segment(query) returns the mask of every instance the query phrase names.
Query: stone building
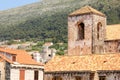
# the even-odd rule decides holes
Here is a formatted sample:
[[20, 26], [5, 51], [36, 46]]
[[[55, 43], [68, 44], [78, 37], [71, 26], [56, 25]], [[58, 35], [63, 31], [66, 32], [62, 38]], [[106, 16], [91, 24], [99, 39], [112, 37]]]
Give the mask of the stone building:
[[55, 49], [51, 49], [47, 46], [43, 46], [43, 48], [41, 52], [40, 51], [41, 58], [42, 56], [41, 62], [44, 63], [45, 63], [52, 59], [55, 55], [56, 51]]
[[[120, 35], [118, 35], [119, 31], [118, 29], [120, 29], [120, 24], [112, 25], [106, 25], [106, 18], [105, 14], [102, 13], [88, 6], [87, 6], [85, 7], [84, 7], [70, 14], [68, 18], [68, 48], [69, 46], [68, 51], [68, 55], [77, 55], [86, 54], [103, 53], [112, 53], [119, 52], [119, 45], [120, 39]], [[116, 33], [114, 34], [114, 36], [112, 32]]]
[[32, 59], [32, 57], [25, 51], [21, 50], [17, 50], [5, 48], [0, 48], [0, 80], [43, 80], [43, 75], [44, 69], [43, 64], [39, 63], [38, 63]]
[[32, 53], [33, 55], [33, 59], [37, 61], [38, 62], [46, 63], [47, 62], [55, 56], [56, 50], [57, 49], [50, 48], [48, 48], [54, 44], [51, 42], [47, 42], [42, 46], [42, 50], [40, 52], [36, 52]]
[[10, 73], [10, 69], [9, 66], [10, 68], [10, 63], [11, 63], [13, 62], [9, 60], [5, 57], [1, 55], [0, 56], [0, 80], [10, 80], [10, 75], [9, 77]]
[[45, 72], [44, 79], [47, 80], [120, 80], [120, 51], [120, 43], [120, 24], [110, 25], [106, 25], [106, 15], [89, 6], [85, 6], [80, 9], [75, 11], [68, 16], [68, 55], [66, 56], [56, 56], [45, 65]]

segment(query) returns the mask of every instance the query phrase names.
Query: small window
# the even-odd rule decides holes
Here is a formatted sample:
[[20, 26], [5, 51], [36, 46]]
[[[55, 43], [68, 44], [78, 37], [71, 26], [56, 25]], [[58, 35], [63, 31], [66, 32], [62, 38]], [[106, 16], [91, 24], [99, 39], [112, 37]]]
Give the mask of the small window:
[[16, 55], [12, 56], [12, 61], [14, 61], [15, 63], [16, 59], [16, 56], [14, 56]]
[[82, 77], [81, 76], [77, 76], [76, 75], [75, 80], [82, 80]]
[[34, 80], [38, 80], [38, 78], [39, 72], [38, 71], [34, 71]]
[[51, 79], [53, 80], [61, 80], [63, 79], [59, 76], [56, 76]]
[[78, 36], [77, 40], [83, 40], [84, 38], [84, 23], [80, 23], [78, 26]]
[[50, 57], [51, 57], [51, 54], [47, 55]]
[[120, 42], [118, 42], [118, 52], [120, 52]]
[[106, 76], [99, 76], [99, 80], [106, 80]]

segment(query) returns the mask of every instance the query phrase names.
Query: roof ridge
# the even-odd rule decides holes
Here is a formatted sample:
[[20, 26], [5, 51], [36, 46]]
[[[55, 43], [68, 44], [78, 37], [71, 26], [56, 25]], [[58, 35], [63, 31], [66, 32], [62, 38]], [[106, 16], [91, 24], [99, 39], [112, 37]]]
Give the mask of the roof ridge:
[[89, 9], [91, 13], [95, 13], [92, 11], [93, 8], [89, 6], [88, 5], [88, 9]]
[[89, 12], [92, 12], [91, 7], [87, 5], [86, 7], [91, 11]]
[[106, 26], [115, 25], [120, 25], [120, 23], [118, 24], [112, 24]]
[[87, 6], [82, 7], [79, 9], [69, 14], [69, 16], [73, 16], [85, 14], [91, 13], [105, 17], [106, 17], [105, 14], [104, 14], [101, 12], [95, 9], [90, 6], [87, 5]]
[[106, 55], [120, 55], [120, 53], [105, 53], [101, 54], [95, 53], [97, 54], [86, 54], [78, 56], [76, 55], [69, 55], [57, 56], [54, 57], [75, 57], [88, 56], [94, 56], [99, 55], [97, 56]]

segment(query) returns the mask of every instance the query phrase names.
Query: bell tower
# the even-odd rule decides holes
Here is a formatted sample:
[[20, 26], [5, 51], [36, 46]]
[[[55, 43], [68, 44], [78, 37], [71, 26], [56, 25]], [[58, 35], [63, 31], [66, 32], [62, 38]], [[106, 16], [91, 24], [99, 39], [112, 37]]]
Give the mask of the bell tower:
[[103, 53], [104, 51], [104, 42], [105, 34], [106, 20], [106, 16], [102, 13], [96, 10], [89, 6], [85, 6], [80, 9], [75, 11], [68, 16], [68, 55], [79, 55], [88, 54], [99, 53]]

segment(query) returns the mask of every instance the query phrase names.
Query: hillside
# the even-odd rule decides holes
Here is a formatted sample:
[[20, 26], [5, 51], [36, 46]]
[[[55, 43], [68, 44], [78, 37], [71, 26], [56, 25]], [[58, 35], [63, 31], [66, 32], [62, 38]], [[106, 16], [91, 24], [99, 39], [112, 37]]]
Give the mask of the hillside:
[[66, 42], [67, 40], [67, 18], [68, 14], [81, 7], [87, 5], [89, 5], [99, 10], [107, 15], [108, 23], [109, 24], [113, 24], [120, 23], [120, 8], [119, 10], [120, 5], [120, 1], [118, 0], [44, 0], [41, 2], [35, 3], [20, 7], [4, 11], [0, 11], [0, 40], [19, 39], [25, 39], [29, 40], [31, 39], [46, 40], [56, 42]]

